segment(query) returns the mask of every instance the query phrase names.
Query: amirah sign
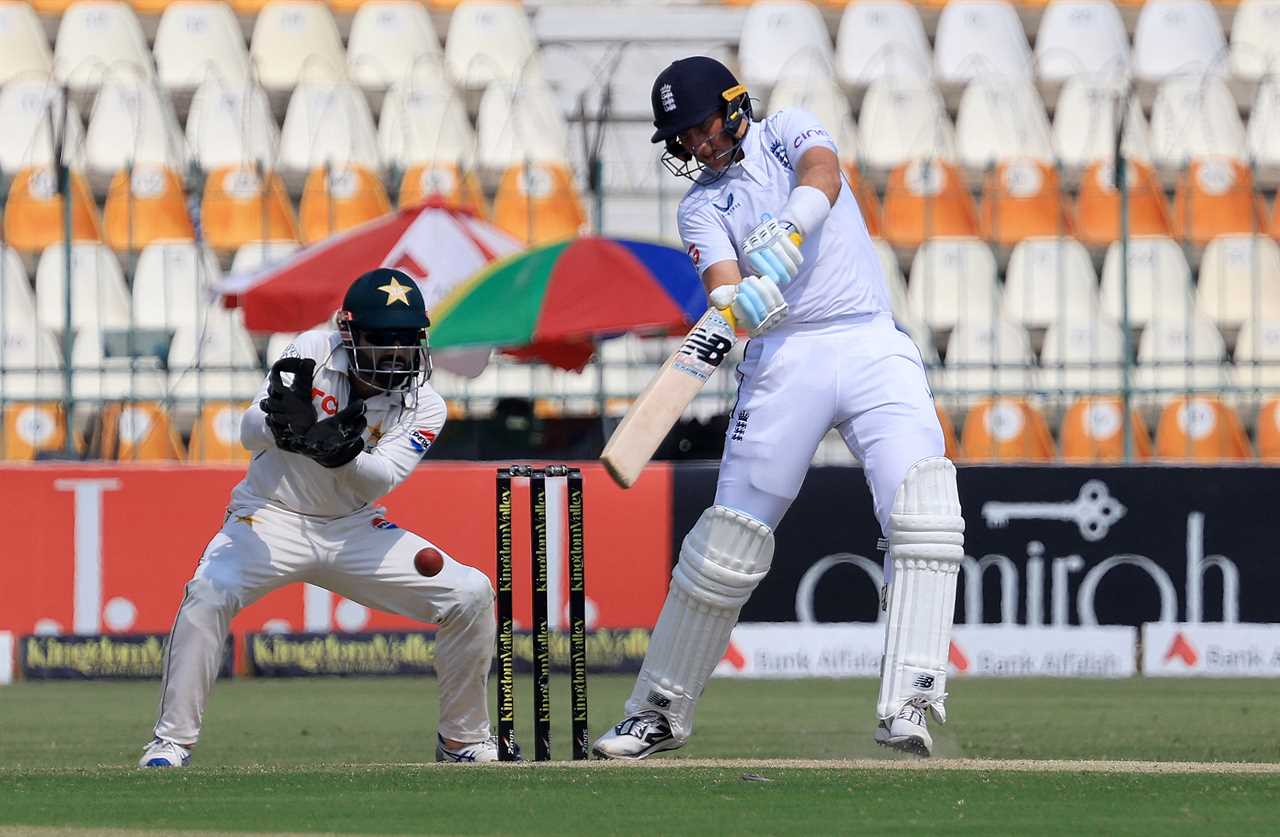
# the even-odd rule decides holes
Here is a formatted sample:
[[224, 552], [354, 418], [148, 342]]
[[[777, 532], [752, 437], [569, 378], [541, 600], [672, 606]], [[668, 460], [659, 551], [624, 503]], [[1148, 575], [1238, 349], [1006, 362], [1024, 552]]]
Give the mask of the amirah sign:
[[[958, 586], [956, 624], [978, 625], [994, 623], [1045, 626], [1139, 625], [1148, 622], [1280, 622], [1280, 542], [1280, 517], [1273, 508], [1280, 491], [1280, 469], [1256, 468], [1109, 467], [961, 467], [960, 490], [966, 521], [966, 554]], [[880, 534], [860, 470], [820, 467], [812, 472], [778, 531], [773, 569], [742, 612], [744, 621], [878, 622], [883, 555], [873, 549]], [[714, 494], [714, 470], [683, 469], [677, 473], [674, 538], [681, 538]]]

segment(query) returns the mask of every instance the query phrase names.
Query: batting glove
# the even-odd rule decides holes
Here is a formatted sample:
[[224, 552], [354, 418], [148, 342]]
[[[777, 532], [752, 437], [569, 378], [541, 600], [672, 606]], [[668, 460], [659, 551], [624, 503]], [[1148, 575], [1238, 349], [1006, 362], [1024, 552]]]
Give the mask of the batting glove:
[[742, 250], [748, 264], [762, 276], [768, 277], [780, 288], [785, 288], [797, 274], [804, 260], [799, 247], [803, 239], [793, 226], [770, 217], [756, 227], [742, 243]]
[[747, 276], [738, 285], [725, 285], [717, 287], [711, 292], [710, 301], [718, 310], [730, 309], [737, 323], [746, 328], [751, 337], [756, 337], [770, 330], [785, 318], [788, 307], [776, 283], [770, 277], [756, 276]]

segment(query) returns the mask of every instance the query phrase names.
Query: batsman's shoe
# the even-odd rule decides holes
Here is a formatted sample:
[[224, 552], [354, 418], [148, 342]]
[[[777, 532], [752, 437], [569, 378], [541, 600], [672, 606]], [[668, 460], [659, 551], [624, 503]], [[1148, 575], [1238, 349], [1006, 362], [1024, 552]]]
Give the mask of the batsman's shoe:
[[913, 699], [905, 704], [892, 719], [880, 721], [875, 732], [875, 741], [881, 745], [923, 757], [929, 757], [932, 749], [932, 739], [928, 730], [925, 701], [918, 699]]
[[140, 768], [156, 767], [163, 768], [187, 766], [191, 759], [191, 749], [171, 741], [156, 737], [146, 746], [138, 764]]
[[640, 760], [656, 752], [676, 749], [684, 745], [685, 741], [677, 740], [673, 735], [667, 718], [658, 711], [647, 710], [627, 717], [603, 735], [593, 744], [592, 753], [599, 758]]
[[[465, 744], [456, 749], [448, 748], [442, 736], [437, 733], [436, 762], [459, 763], [478, 763], [497, 762], [499, 758], [498, 746], [496, 736], [491, 736], [484, 741]], [[522, 761], [517, 745], [515, 752], [515, 761]]]

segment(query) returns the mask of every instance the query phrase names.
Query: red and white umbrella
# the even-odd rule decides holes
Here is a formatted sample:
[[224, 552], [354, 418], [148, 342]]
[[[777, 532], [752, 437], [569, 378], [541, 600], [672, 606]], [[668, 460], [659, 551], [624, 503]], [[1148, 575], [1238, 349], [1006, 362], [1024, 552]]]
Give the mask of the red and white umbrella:
[[[286, 261], [271, 264], [251, 273], [226, 276], [215, 289], [228, 307], [242, 308], [246, 327], [253, 331], [294, 332], [306, 330], [331, 318], [350, 284], [358, 275], [381, 266], [402, 270], [416, 280], [422, 291], [429, 311], [441, 299], [490, 262], [523, 250], [523, 245], [502, 230], [463, 209], [439, 202], [428, 202], [412, 208], [403, 209], [296, 252]], [[478, 375], [488, 357], [487, 350], [444, 360], [447, 368], [465, 374]]]

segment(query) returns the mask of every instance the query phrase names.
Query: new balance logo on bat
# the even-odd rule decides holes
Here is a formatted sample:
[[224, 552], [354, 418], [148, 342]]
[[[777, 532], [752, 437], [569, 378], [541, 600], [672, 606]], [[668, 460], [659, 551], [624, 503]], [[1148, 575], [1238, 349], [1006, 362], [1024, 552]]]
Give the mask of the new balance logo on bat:
[[680, 348], [683, 355], [693, 355], [701, 362], [713, 368], [718, 367], [732, 347], [732, 341], [721, 335], [709, 333], [702, 329], [690, 333]]

